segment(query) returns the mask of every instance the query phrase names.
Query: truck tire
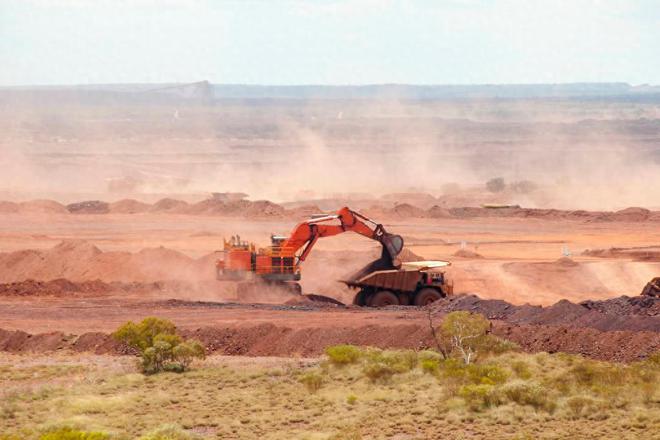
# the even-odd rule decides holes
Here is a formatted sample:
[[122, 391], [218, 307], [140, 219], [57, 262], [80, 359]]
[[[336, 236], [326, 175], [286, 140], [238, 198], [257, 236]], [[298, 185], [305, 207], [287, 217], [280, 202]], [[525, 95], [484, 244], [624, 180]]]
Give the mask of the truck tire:
[[414, 301], [415, 306], [425, 306], [442, 298], [443, 296], [438, 290], [430, 288], [423, 288], [418, 291], [415, 296]]
[[368, 305], [372, 307], [383, 307], [391, 305], [399, 305], [400, 303], [398, 298], [393, 292], [382, 290], [375, 293], [370, 299]]
[[355, 296], [353, 300], [353, 304], [359, 306], [366, 306], [367, 304], [366, 299], [367, 301], [367, 294], [364, 290], [360, 290]]

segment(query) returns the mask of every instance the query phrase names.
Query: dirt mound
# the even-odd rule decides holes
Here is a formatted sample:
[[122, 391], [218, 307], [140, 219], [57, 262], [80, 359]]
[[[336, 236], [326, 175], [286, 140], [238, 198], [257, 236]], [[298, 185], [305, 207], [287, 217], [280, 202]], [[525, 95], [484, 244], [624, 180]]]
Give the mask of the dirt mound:
[[229, 210], [227, 206], [229, 203], [219, 199], [214, 199], [212, 198], [195, 203], [189, 206], [184, 213], [198, 215], [202, 214], [207, 215], [222, 215], [227, 214]]
[[0, 284], [0, 295], [9, 296], [36, 296], [51, 295], [56, 296], [80, 294], [94, 294], [105, 293], [111, 290], [111, 286], [98, 280], [79, 283], [74, 283], [66, 279], [61, 278], [49, 281], [43, 281], [27, 280], [19, 282]]
[[46, 250], [24, 250], [8, 253], [0, 253], [0, 282], [11, 283], [30, 279], [44, 281], [65, 278], [75, 282], [99, 280], [106, 282], [153, 282], [163, 280], [203, 281], [214, 278], [214, 257], [208, 256], [199, 260], [195, 260], [177, 251], [165, 248], [147, 248], [135, 253], [123, 252], [103, 252], [93, 245], [83, 240], [65, 240], [53, 248]]
[[152, 206], [134, 199], [123, 199], [118, 201], [114, 202], [109, 205], [109, 211], [112, 213], [130, 214], [139, 213], [143, 213], [149, 211]]
[[110, 212], [109, 208], [109, 204], [105, 202], [97, 200], [93, 200], [91, 201], [86, 201], [74, 203], [67, 205], [66, 207], [69, 212], [75, 214], [106, 214]]
[[466, 249], [460, 249], [452, 254], [452, 256], [457, 257], [471, 259], [479, 259], [484, 258], [481, 254], [477, 253], [477, 252]]
[[247, 208], [243, 211], [243, 215], [247, 217], [276, 217], [284, 215], [285, 209], [281, 206], [272, 202], [264, 200], [250, 202]]
[[439, 207], [441, 206], [434, 205], [427, 211], [428, 217], [433, 218], [449, 218], [452, 216], [450, 212], [447, 208]]
[[[320, 356], [328, 345], [350, 344], [383, 348], [423, 349], [435, 346], [427, 324], [371, 325], [352, 327], [318, 328], [313, 327], [296, 329], [269, 323], [261, 324], [214, 327], [203, 327], [192, 330], [180, 330], [181, 335], [200, 340], [207, 348], [207, 352], [228, 355], [259, 356]], [[603, 360], [630, 361], [644, 358], [660, 349], [660, 332], [602, 331], [590, 328], [578, 328], [562, 326], [517, 325], [499, 321], [493, 321], [493, 334], [517, 343], [527, 352], [545, 351], [550, 353], [561, 352], [575, 353]], [[0, 351], [17, 352], [46, 352], [65, 349], [81, 352], [90, 351], [99, 354], [133, 354], [129, 348], [117, 343], [108, 334], [97, 332], [85, 333], [77, 337], [59, 332], [53, 332], [33, 335], [20, 331], [9, 331], [0, 329]]]
[[83, 334], [76, 338], [71, 338], [72, 340], [68, 347], [77, 352], [92, 352], [98, 354], [106, 354], [110, 353], [115, 354], [129, 354], [133, 355], [137, 354], [135, 350], [117, 341], [110, 335], [100, 332], [92, 332]]
[[15, 213], [19, 212], [19, 206], [17, 203], [6, 201], [0, 201], [0, 213]]
[[165, 198], [158, 201], [150, 207], [149, 212], [158, 212], [179, 213], [184, 211], [190, 206], [187, 202], [179, 200], [169, 198]]
[[601, 221], [640, 222], [646, 221], [650, 219], [652, 215], [651, 211], [647, 209], [638, 207], [631, 207], [614, 212], [609, 212], [603, 213], [594, 218], [594, 221]]
[[[73, 279], [85, 268], [88, 263], [101, 254], [100, 250], [94, 246], [82, 240], [66, 240], [46, 251], [28, 250], [23, 250], [15, 252], [0, 254], [0, 282], [11, 282], [29, 279], [42, 280], [51, 280], [59, 278], [66, 278]], [[88, 278], [93, 279], [98, 277]]]
[[382, 200], [389, 202], [393, 202], [397, 204], [409, 204], [417, 206], [425, 206], [423, 207], [431, 206], [435, 203], [437, 203], [437, 199], [430, 194], [426, 193], [416, 193], [393, 193], [385, 194], [379, 198]]
[[580, 265], [580, 264], [569, 257], [562, 257], [560, 258], [554, 262], [555, 265], [561, 267], [576, 267]]
[[9, 331], [0, 329], [0, 350], [11, 352], [44, 352], [53, 351], [65, 348], [69, 345], [71, 338], [67, 338], [62, 332], [52, 332], [33, 335], [22, 331]]
[[268, 322], [260, 325], [231, 328], [205, 327], [189, 332], [182, 332], [186, 336], [193, 337], [204, 343], [209, 351], [229, 355], [268, 356], [319, 356], [327, 346], [343, 343], [384, 348], [422, 348], [430, 346], [431, 340], [428, 328], [418, 325], [379, 326], [373, 325], [351, 328], [342, 327], [329, 329], [314, 328], [298, 329], [277, 326]]
[[323, 212], [317, 205], [304, 205], [293, 208], [287, 210], [287, 214], [295, 218], [308, 218], [315, 214], [319, 214]]
[[501, 300], [485, 300], [473, 295], [459, 295], [445, 298], [434, 303], [429, 307], [436, 313], [448, 313], [453, 311], [462, 310], [481, 314], [490, 319], [495, 319], [518, 325], [526, 324], [564, 326], [586, 328], [593, 328], [603, 331], [616, 331], [623, 330], [660, 332], [660, 298], [646, 297], [624, 297], [602, 301], [589, 301], [578, 304], [565, 300], [560, 301], [553, 305], [546, 307], [525, 305], [517, 306]]
[[392, 214], [395, 216], [403, 218], [423, 218], [427, 216], [427, 212], [424, 210], [408, 203], [402, 203], [396, 205], [390, 210], [390, 214]]
[[493, 334], [516, 343], [527, 352], [537, 352], [541, 351], [551, 353], [564, 352], [582, 355], [601, 360], [628, 362], [643, 359], [660, 350], [660, 333], [645, 331], [601, 331], [591, 328], [580, 328], [560, 326], [525, 325], [513, 325], [502, 322], [494, 322]]
[[582, 252], [583, 255], [588, 256], [602, 258], [631, 259], [635, 261], [652, 262], [660, 262], [660, 248], [656, 247], [626, 248], [621, 248], [614, 247], [607, 249], [588, 249]]
[[[450, 204], [445, 197], [441, 201], [428, 194], [406, 193], [389, 194], [380, 199], [375, 199], [367, 195], [362, 198], [313, 200], [321, 206], [314, 205], [301, 206], [299, 202], [286, 204], [290, 209], [267, 200], [252, 201], [245, 199], [244, 193], [213, 193], [214, 197], [192, 204], [177, 199], [165, 198], [151, 205], [131, 199], [125, 199], [110, 204], [98, 200], [84, 201], [64, 206], [52, 200], [41, 200], [19, 203], [0, 201], [0, 213], [38, 212], [88, 214], [159, 212], [243, 217], [254, 218], [287, 216], [298, 218], [316, 214], [324, 210], [334, 211], [339, 207], [347, 204], [361, 210], [370, 217], [399, 219], [412, 218], [424, 218], [443, 219], [447, 218], [466, 219], [482, 217], [521, 218], [535, 218], [547, 220], [569, 220], [585, 222], [651, 222], [660, 221], [660, 211], [653, 211], [643, 208], [633, 207], [614, 212], [525, 208], [515, 205], [490, 206], [484, 205], [480, 207], [462, 206], [455, 200]], [[469, 203], [467, 199], [460, 203]]]
[[660, 300], [650, 296], [643, 295], [635, 297], [621, 296], [621, 297], [598, 301], [590, 300], [581, 302], [580, 305], [590, 310], [594, 310], [606, 314], [622, 316], [638, 315], [643, 316], [660, 316]]
[[252, 218], [269, 217], [276, 217], [283, 216], [286, 210], [281, 206], [271, 202], [267, 201], [232, 200], [226, 201], [220, 199], [212, 198], [191, 205], [186, 211], [187, 214], [206, 215], [215, 215], [232, 216]]
[[22, 202], [19, 206], [20, 212], [25, 213], [44, 213], [65, 214], [69, 212], [67, 208], [63, 205], [55, 201], [51, 200], [30, 200], [32, 201]]

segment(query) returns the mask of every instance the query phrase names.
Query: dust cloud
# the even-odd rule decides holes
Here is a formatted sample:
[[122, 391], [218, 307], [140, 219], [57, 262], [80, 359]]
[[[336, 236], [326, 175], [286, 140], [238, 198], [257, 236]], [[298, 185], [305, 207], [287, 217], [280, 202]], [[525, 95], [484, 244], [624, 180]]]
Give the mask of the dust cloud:
[[[658, 106], [652, 103], [616, 102], [603, 106], [589, 100], [399, 100], [390, 98], [361, 100], [274, 100], [266, 103], [236, 100], [184, 105], [167, 101], [112, 99], [102, 95], [72, 96], [52, 94], [37, 99], [10, 95], [0, 107], [0, 160], [8, 165], [0, 183], [1, 199], [18, 201], [46, 197], [65, 202], [93, 199], [112, 201], [130, 197], [149, 203], [170, 196], [190, 201], [203, 199], [211, 192], [244, 192], [251, 198], [279, 202], [312, 201], [322, 199], [376, 199], [391, 193], [428, 193], [435, 199], [429, 203], [448, 206], [473, 206], [483, 203], [501, 203], [543, 208], [613, 210], [635, 205], [655, 209], [660, 205], [660, 163]], [[509, 186], [500, 192], [486, 190], [486, 181], [502, 177]], [[515, 188], [519, 182], [532, 182], [524, 192]]]

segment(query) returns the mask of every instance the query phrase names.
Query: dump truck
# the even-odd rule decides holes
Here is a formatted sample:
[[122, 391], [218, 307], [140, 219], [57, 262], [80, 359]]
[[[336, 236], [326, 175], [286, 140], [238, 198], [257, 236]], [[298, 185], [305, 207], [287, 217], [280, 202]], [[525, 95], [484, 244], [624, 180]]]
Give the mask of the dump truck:
[[381, 257], [368, 265], [357, 273], [342, 282], [359, 290], [353, 303], [358, 305], [379, 307], [389, 305], [424, 305], [450, 293], [451, 289], [445, 281], [444, 273], [434, 273], [433, 269], [447, 266], [448, 262], [420, 262], [416, 265], [409, 263], [402, 264], [398, 257], [404, 246], [403, 237], [387, 232], [384, 226], [347, 207], [343, 207], [335, 213], [318, 215], [298, 224], [288, 236], [271, 235], [271, 245], [260, 249], [253, 243], [243, 240], [237, 235], [228, 240], [224, 240], [223, 258], [216, 262], [217, 279], [224, 281], [238, 281], [238, 295], [257, 292], [264, 283], [300, 295], [302, 290], [298, 282], [301, 278], [301, 266], [319, 239], [347, 232], [353, 232], [379, 242], [382, 247]]
[[340, 280], [349, 287], [359, 290], [353, 300], [353, 304], [362, 306], [381, 307], [392, 305], [407, 305], [424, 306], [453, 293], [453, 284], [446, 279], [444, 271], [437, 271], [451, 264], [445, 261], [417, 261], [413, 262], [402, 263], [400, 267], [395, 269], [377, 270], [364, 270], [346, 280]]

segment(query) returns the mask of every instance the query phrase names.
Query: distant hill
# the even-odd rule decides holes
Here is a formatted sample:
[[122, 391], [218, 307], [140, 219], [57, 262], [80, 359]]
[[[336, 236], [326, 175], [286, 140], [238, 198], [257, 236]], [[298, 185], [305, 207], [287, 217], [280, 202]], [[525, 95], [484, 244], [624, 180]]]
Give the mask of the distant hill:
[[393, 84], [349, 86], [345, 85], [334, 86], [322, 85], [293, 85], [289, 86], [273, 85], [212, 84], [207, 81], [181, 84], [112, 84], [65, 86], [38, 86], [0, 87], [0, 97], [25, 97], [34, 96], [69, 97], [84, 100], [90, 98], [98, 99], [125, 100], [205, 101], [229, 99], [344, 99], [450, 100], [473, 99], [569, 99], [588, 100], [593, 99], [660, 102], [660, 86], [643, 85], [635, 86], [622, 82], [606, 83], [468, 85], [419, 85]]
[[306, 99], [410, 99], [416, 100], [435, 99], [482, 99], [505, 98], [515, 99], [534, 98], [610, 97], [625, 96], [660, 95], [660, 86], [632, 86], [626, 83], [574, 83], [570, 84], [546, 84], [476, 85], [416, 85], [394, 84], [350, 86], [299, 85], [289, 86], [249, 85], [212, 85], [215, 98], [273, 98]]

